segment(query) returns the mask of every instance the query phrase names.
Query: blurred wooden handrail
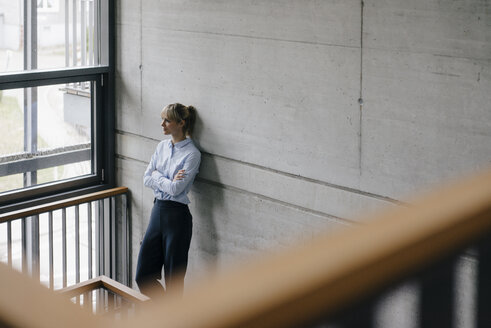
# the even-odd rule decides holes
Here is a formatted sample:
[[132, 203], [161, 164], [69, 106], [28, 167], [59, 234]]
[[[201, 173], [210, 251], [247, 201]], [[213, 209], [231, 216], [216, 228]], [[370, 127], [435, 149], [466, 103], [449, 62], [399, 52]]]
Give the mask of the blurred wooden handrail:
[[350, 228], [333, 235], [320, 236], [308, 244], [274, 254], [269, 254], [216, 276], [205, 277], [186, 292], [183, 298], [163, 298], [160, 303], [142, 310], [137, 317], [124, 321], [120, 327], [205, 327], [285, 327], [298, 326], [313, 319], [335, 313], [364, 296], [381, 289], [389, 283], [402, 278], [490, 233], [491, 229], [491, 170], [418, 198], [411, 207], [392, 209], [365, 219], [366, 225]]
[[59, 289], [59, 293], [69, 298], [83, 294], [87, 292], [101, 288], [104, 288], [111, 291], [116, 294], [130, 301], [135, 302], [144, 302], [150, 299], [146, 296], [122, 284], [103, 275], [98, 277], [97, 277], [60, 290]]
[[59, 209], [81, 204], [114, 196], [122, 194], [128, 192], [128, 187], [117, 187], [114, 188], [79, 196], [65, 199], [24, 209], [14, 211], [0, 214], [0, 223], [31, 216]]
[[453, 184], [411, 202], [409, 207], [392, 209], [365, 218], [366, 224], [341, 231], [336, 234], [322, 235], [305, 244], [273, 254], [265, 254], [254, 260], [217, 275], [205, 276], [188, 289], [182, 298], [169, 296], [139, 309], [134, 317], [119, 321], [106, 321], [107, 318], [95, 318], [72, 304], [62, 295], [57, 295], [33, 282], [27, 283], [28, 279], [0, 264], [0, 323], [26, 327], [51, 327], [55, 326], [88, 327], [114, 326], [131, 328], [160, 327], [218, 328], [223, 327], [290, 327], [299, 325], [346, 308], [355, 301], [419, 270], [425, 266], [477, 241], [491, 232], [491, 170], [481, 174]]
[[73, 303], [64, 296], [57, 294], [25, 275], [13, 270], [3, 263], [0, 263], [0, 326], [15, 327], [34, 327], [45, 328], [62, 327], [85, 328], [89, 327], [100, 328], [112, 327], [113, 322], [105, 318], [97, 317], [82, 308], [78, 305]]

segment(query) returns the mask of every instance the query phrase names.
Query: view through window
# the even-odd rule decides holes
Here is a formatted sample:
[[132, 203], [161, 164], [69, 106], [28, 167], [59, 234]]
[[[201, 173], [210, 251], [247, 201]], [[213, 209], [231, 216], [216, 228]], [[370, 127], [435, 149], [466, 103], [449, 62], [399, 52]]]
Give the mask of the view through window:
[[[108, 46], [102, 46], [101, 28], [108, 20], [101, 20], [101, 9], [106, 2], [101, 0], [0, 0], [0, 79], [2, 74], [4, 83], [0, 82], [0, 128], [5, 134], [0, 140], [0, 197], [32, 187], [97, 174], [95, 145], [97, 133], [95, 127], [99, 101], [95, 98], [99, 80], [103, 79], [102, 74], [94, 74], [91, 69], [105, 67]], [[28, 74], [37, 73], [36, 82]], [[10, 81], [10, 77], [18, 82], [19, 87]], [[86, 72], [86, 80], [82, 77]]]
[[[110, 74], [109, 59], [109, 0], [0, 0], [0, 134], [0, 211], [10, 206], [32, 202], [41, 197], [48, 197], [75, 191], [79, 188], [101, 185], [104, 181], [103, 155], [107, 152], [105, 142], [104, 123], [108, 108], [109, 90], [106, 83]], [[47, 265], [48, 252], [54, 252], [55, 288], [62, 287], [60, 280], [60, 247], [55, 247], [61, 240], [61, 221], [66, 222], [63, 231], [68, 243], [66, 251], [71, 254], [75, 248], [74, 235], [81, 240], [79, 247], [84, 262], [96, 262], [89, 257], [95, 249], [84, 250], [84, 240], [96, 239], [95, 219], [99, 210], [96, 205], [88, 203], [87, 207], [66, 208], [66, 212], [55, 211], [47, 214], [0, 223], [0, 262], [11, 261], [14, 268], [25, 270], [23, 263], [37, 253], [40, 261], [28, 265], [30, 273], [37, 271], [41, 281], [47, 283], [48, 271]], [[75, 270], [73, 258], [68, 254], [68, 283], [75, 282], [75, 276], [85, 279], [90, 276], [86, 265]], [[48, 223], [53, 225], [54, 248], [47, 249]], [[70, 232], [77, 221], [75, 232]]]

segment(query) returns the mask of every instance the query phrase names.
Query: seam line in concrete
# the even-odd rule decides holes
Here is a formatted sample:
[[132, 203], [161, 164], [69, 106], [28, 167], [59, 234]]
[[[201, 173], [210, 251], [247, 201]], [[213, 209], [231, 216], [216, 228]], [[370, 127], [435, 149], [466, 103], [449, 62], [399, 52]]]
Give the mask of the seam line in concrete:
[[360, 223], [353, 220], [342, 218], [326, 213], [314, 210], [293, 204], [286, 202], [273, 198], [252, 192], [239, 188], [206, 179], [198, 177], [195, 180], [228, 190], [244, 194], [255, 197], [285, 206], [293, 209], [302, 211], [319, 216], [321, 216], [327, 219], [335, 221], [339, 223], [352, 226], [353, 225], [359, 225]]
[[300, 40], [296, 40], [276, 38], [259, 36], [254, 36], [238, 34], [227, 33], [209, 32], [198, 31], [179, 29], [165, 29], [153, 27], [145, 27], [148, 29], [163, 30], [168, 31], [188, 33], [201, 34], [232, 37], [238, 38], [242, 38], [260, 40], [264, 40], [280, 42], [295, 43], [326, 46], [333, 47], [340, 47], [353, 49], [357, 49], [358, 46], [345, 45], [322, 42], [317, 42]]
[[298, 179], [324, 186], [349, 192], [377, 199], [393, 203], [399, 205], [405, 205], [405, 203], [391, 198], [350, 188], [349, 187], [341, 186], [318, 180], [278, 170], [262, 166], [255, 164], [233, 159], [220, 155], [202, 152], [205, 156], [216, 157], [228, 161], [239, 163], [243, 165], [248, 166], [262, 170], [267, 171], [280, 175], [286, 176], [292, 178]]
[[360, 82], [359, 105], [359, 136], [358, 140], [359, 144], [359, 176], [362, 177], [362, 142], [363, 110], [363, 32], [364, 0], [361, 0], [361, 15], [360, 38]]
[[[395, 204], [404, 206], [408, 206], [408, 204], [398, 200], [388, 197], [366, 192], [351, 188], [334, 184], [286, 172], [243, 161], [226, 157], [221, 155], [201, 151], [202, 155], [206, 156], [219, 158], [223, 160], [237, 163], [254, 168], [284, 176], [297, 179], [316, 184], [344, 191], [385, 201]], [[160, 142], [161, 140], [151, 138], [124, 131], [116, 130], [116, 133], [123, 135], [129, 135], [153, 141]], [[120, 156], [126, 159], [130, 159], [132, 158], [117, 154], [116, 156]], [[132, 159], [139, 162], [146, 163], [146, 162], [135, 159]]]
[[[300, 206], [283, 201], [270, 197], [256, 193], [232, 186], [214, 181], [208, 179], [202, 178], [198, 176], [195, 180], [205, 183], [222, 188], [228, 190], [252, 196], [275, 203], [292, 208], [327, 218], [327, 219], [336, 221], [339, 223], [352, 225], [354, 224], [358, 224], [360, 223], [353, 220], [338, 217], [330, 214]], [[117, 158], [120, 159], [132, 161], [144, 164], [146, 165], [148, 163], [133, 158], [121, 155], [116, 155]]]
[[147, 162], [130, 157], [119, 154], [117, 154], [114, 156], [118, 159], [121, 159], [131, 161], [137, 162], [143, 164], [148, 165], [148, 162]]
[[433, 53], [425, 51], [418, 51], [407, 49], [400, 49], [381, 47], [373, 47], [365, 46], [364, 48], [368, 50], [385, 51], [396, 53], [415, 54], [425, 55], [429, 55], [438, 57], [442, 57], [456, 59], [462, 59], [472, 61], [484, 62], [489, 63], [491, 60], [490, 58], [478, 58], [462, 56], [458, 56], [443, 54]]
[[140, 138], [145, 139], [152, 141], [158, 142], [162, 141], [162, 140], [149, 137], [141, 135], [131, 132], [121, 130], [117, 129], [115, 129], [115, 132], [118, 134], [132, 136]]

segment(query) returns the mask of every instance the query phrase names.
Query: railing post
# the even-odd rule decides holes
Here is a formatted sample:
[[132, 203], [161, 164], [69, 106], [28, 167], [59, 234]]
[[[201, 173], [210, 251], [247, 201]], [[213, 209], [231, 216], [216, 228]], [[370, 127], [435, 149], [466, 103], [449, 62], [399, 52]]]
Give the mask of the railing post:
[[95, 219], [95, 267], [96, 273], [99, 277], [102, 273], [101, 266], [102, 261], [101, 256], [101, 222], [101, 207], [102, 205], [100, 200], [95, 202], [96, 206], [96, 211], [94, 221]]
[[349, 307], [341, 313], [334, 317], [332, 321], [334, 323], [334, 327], [351, 328], [357, 328], [359, 327], [370, 328], [374, 327], [375, 300], [367, 299]]
[[129, 261], [128, 234], [129, 228], [128, 230], [127, 207], [127, 194], [123, 194], [121, 197], [121, 236], [122, 234], [121, 243], [122, 264], [121, 266], [122, 276], [122, 280], [123, 284], [129, 286]]
[[447, 327], [454, 327], [455, 293], [454, 294], [455, 278], [455, 258], [451, 258], [430, 267], [431, 268], [422, 275], [421, 287], [420, 310], [420, 328]]
[[88, 201], [87, 206], [87, 219], [88, 227], [87, 225], [88, 233], [88, 279], [92, 279], [93, 278], [92, 255], [92, 209], [92, 203]]
[[12, 267], [12, 230], [11, 221], [8, 221], [7, 224], [7, 243], [8, 259], [8, 263], [9, 267]]
[[54, 247], [53, 242], [53, 213], [51, 210], [49, 213], [49, 243], [49, 287], [50, 289], [54, 289], [54, 257], [53, 250]]
[[27, 227], [26, 218], [22, 218], [21, 221], [22, 222], [21, 229], [21, 235], [22, 255], [21, 253], [22, 259], [22, 271], [23, 273], [27, 273], [28, 269], [27, 264], [28, 263], [27, 256], [27, 247], [28, 249], [27, 242]]
[[104, 203], [103, 210], [103, 223], [102, 221], [103, 227], [103, 247], [102, 251], [104, 255], [103, 256], [103, 266], [104, 274], [110, 276], [111, 274], [111, 264], [110, 260], [111, 252], [111, 229], [110, 225], [111, 221], [110, 199], [105, 198], [101, 201]]
[[98, 200], [99, 208], [98, 207], [97, 228], [98, 226], [97, 233], [98, 237], [97, 244], [97, 258], [98, 266], [97, 270], [99, 275], [107, 275], [109, 271], [108, 269], [109, 265], [107, 263], [109, 259], [109, 253], [108, 246], [107, 242], [109, 238], [108, 224], [106, 219], [107, 217], [106, 212], [105, 199]]
[[40, 274], [40, 264], [39, 237], [39, 215], [35, 215], [25, 219], [25, 243], [26, 247], [25, 254], [25, 259], [26, 271], [31, 275], [34, 280], [39, 280]]
[[75, 213], [75, 264], [76, 268], [75, 271], [76, 279], [76, 283], [80, 283], [80, 228], [79, 209], [79, 205], [75, 205], [75, 209], [74, 207]]
[[67, 287], [67, 240], [66, 219], [66, 208], [62, 208], [62, 265], [63, 275], [62, 273], [63, 279], [63, 288]]
[[476, 327], [479, 328], [491, 327], [491, 278], [491, 238], [489, 237], [478, 244], [478, 258], [477, 289], [477, 297], [476, 316], [477, 322]]
[[110, 216], [109, 215], [110, 221], [110, 230], [111, 234], [110, 245], [110, 257], [111, 261], [110, 266], [111, 268], [110, 273], [110, 277], [115, 280], [117, 280], [117, 263], [116, 256], [117, 252], [116, 248], [117, 244], [117, 232], [116, 227], [117, 229], [116, 218], [116, 205], [115, 196], [108, 199], [110, 204], [109, 208]]

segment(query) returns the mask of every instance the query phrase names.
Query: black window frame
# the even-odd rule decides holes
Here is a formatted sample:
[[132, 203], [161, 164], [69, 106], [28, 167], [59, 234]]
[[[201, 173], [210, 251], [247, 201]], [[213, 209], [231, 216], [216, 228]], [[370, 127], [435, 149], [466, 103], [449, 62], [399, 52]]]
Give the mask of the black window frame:
[[9, 191], [0, 194], [0, 213], [13, 211], [87, 193], [114, 187], [115, 183], [115, 167], [114, 163], [115, 145], [115, 30], [115, 0], [107, 0], [107, 26], [101, 26], [102, 32], [107, 34], [107, 63], [103, 65], [80, 67], [70, 67], [59, 69], [49, 69], [2, 73], [0, 75], [0, 90], [35, 87], [57, 84], [87, 81], [93, 81], [93, 92], [96, 96], [93, 102], [95, 109], [92, 118], [92, 157], [95, 161], [95, 173], [91, 175]]

